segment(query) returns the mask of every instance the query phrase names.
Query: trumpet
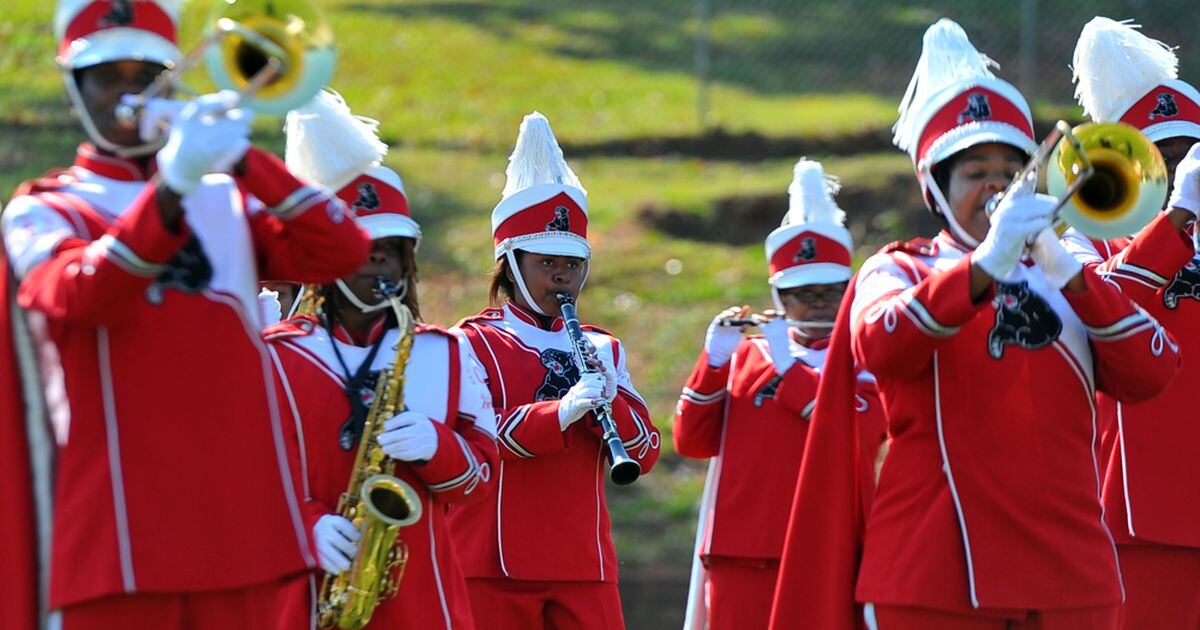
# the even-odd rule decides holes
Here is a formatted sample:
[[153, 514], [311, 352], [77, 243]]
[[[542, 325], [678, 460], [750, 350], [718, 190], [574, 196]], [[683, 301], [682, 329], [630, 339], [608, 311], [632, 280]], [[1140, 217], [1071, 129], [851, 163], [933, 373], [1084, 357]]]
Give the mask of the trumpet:
[[1036, 177], [1039, 169], [1049, 166], [1046, 176], [1048, 193], [1059, 199], [1051, 215], [1053, 228], [1059, 232], [1070, 226], [1090, 238], [1107, 239], [1135, 234], [1161, 210], [1167, 194], [1167, 170], [1161, 154], [1153, 143], [1135, 128], [1123, 123], [1085, 123], [1072, 128], [1065, 121], [1058, 121], [1053, 131], [1041, 144], [1007, 189], [991, 199], [988, 204], [989, 216], [1001, 199], [1026, 178]]
[[202, 42], [179, 63], [163, 72], [141, 93], [127, 96], [115, 110], [118, 121], [130, 128], [135, 127], [149, 101], [179, 83], [183, 74], [203, 61], [212, 79], [220, 89], [235, 90], [240, 96], [239, 105], [264, 114], [281, 115], [310, 101], [332, 77], [336, 58], [333, 33], [323, 15], [309, 0], [222, 0], [209, 16], [206, 35]]

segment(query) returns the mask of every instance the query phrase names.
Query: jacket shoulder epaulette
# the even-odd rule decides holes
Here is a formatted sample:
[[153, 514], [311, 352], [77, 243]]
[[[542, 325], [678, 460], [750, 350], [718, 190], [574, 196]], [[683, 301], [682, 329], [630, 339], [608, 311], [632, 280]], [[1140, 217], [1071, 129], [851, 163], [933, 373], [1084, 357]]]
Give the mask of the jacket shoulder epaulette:
[[51, 169], [38, 177], [21, 182], [14, 191], [12, 197], [14, 198], [26, 195], [36, 195], [40, 193], [53, 192], [63, 188], [73, 181], [68, 169]]
[[447, 329], [441, 326], [435, 324], [421, 323], [417, 323], [414, 328], [414, 332], [417, 334], [429, 333], [430, 334], [435, 334], [457, 340], [457, 336], [452, 333]]
[[491, 308], [489, 307], [476, 314], [462, 318], [454, 327], [461, 328], [464, 324], [480, 322], [497, 321], [503, 320], [504, 316], [503, 308]]
[[264, 329], [262, 336], [263, 340], [267, 342], [307, 336], [312, 334], [318, 327], [318, 323], [315, 317], [308, 315], [297, 315], [277, 323]]
[[916, 238], [908, 241], [896, 241], [889, 243], [880, 249], [880, 253], [889, 254], [899, 251], [910, 254], [926, 257], [932, 257], [937, 255], [939, 249], [937, 243], [930, 239], [924, 238]]

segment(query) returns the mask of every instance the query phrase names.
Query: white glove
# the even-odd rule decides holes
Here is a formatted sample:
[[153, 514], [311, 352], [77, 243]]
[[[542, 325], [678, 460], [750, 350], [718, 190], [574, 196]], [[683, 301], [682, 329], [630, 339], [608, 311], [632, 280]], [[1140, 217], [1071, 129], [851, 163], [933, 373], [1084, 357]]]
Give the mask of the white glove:
[[769, 352], [777, 374], [784, 375], [792, 366], [796, 360], [791, 351], [790, 325], [782, 314], [767, 322], [759, 327], [768, 344]]
[[1026, 179], [1003, 197], [991, 218], [990, 228], [984, 240], [975, 250], [972, 260], [995, 280], [1004, 280], [1020, 260], [1024, 252], [1026, 242], [1038, 233], [1050, 226], [1050, 214], [1057, 202], [1053, 197], [1033, 193], [1035, 183], [1030, 179]]
[[583, 375], [579, 381], [569, 389], [567, 393], [559, 402], [558, 415], [560, 427], [564, 431], [573, 423], [581, 418], [599, 404], [604, 395], [604, 375], [600, 373], [589, 373]]
[[237, 95], [230, 90], [202, 96], [186, 105], [176, 117], [169, 131], [167, 143], [157, 155], [158, 168], [167, 186], [181, 195], [186, 195], [196, 189], [205, 174], [228, 171], [245, 153], [251, 145], [249, 138], [252, 113], [242, 109], [229, 109], [237, 100]]
[[379, 436], [378, 441], [384, 453], [390, 458], [404, 462], [430, 461], [436, 453], [438, 446], [438, 434], [432, 420], [423, 414], [412, 411], [404, 411], [384, 422], [383, 431]]
[[617, 374], [615, 368], [607, 363], [599, 361], [604, 379], [604, 384], [603, 395], [606, 400], [611, 403], [616, 397], [619, 383]]
[[263, 287], [257, 297], [264, 318], [263, 325], [265, 327], [273, 325], [282, 320], [282, 310], [278, 292]]
[[706, 332], [705, 347], [709, 365], [713, 367], [721, 367], [728, 363], [740, 342], [742, 338], [742, 332], [739, 327], [725, 326], [720, 325], [722, 321], [736, 317], [743, 311], [742, 307], [735, 306], [724, 310], [713, 319]]
[[[138, 120], [139, 136], [143, 142], [153, 142], [157, 140], [167, 132], [180, 112], [189, 104], [185, 101], [171, 99], [153, 98], [148, 100], [142, 108]], [[137, 97], [131, 94], [127, 94], [122, 97], [122, 102], [131, 106], [136, 103]]]
[[356, 554], [359, 535], [357, 528], [348, 519], [336, 514], [327, 514], [320, 517], [313, 527], [313, 535], [317, 548], [319, 563], [322, 569], [331, 574], [339, 574], [349, 569]]
[[1039, 233], [1031, 252], [1034, 260], [1041, 268], [1049, 285], [1056, 290], [1064, 286], [1082, 270], [1082, 264], [1066, 250], [1057, 234], [1051, 229], [1046, 229]]
[[1174, 182], [1167, 206], [1171, 208], [1178, 208], [1190, 212], [1194, 215], [1200, 215], [1200, 143], [1195, 143], [1185, 157], [1176, 168]]

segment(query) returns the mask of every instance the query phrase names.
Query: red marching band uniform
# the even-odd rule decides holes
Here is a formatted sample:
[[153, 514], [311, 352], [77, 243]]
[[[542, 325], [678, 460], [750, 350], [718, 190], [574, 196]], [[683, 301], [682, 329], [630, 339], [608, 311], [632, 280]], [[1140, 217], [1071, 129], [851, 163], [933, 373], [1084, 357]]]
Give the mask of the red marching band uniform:
[[[404, 408], [433, 420], [438, 444], [432, 458], [422, 464], [397, 461], [394, 474], [415, 488], [422, 509], [419, 521], [400, 529], [399, 540], [408, 547], [408, 561], [396, 597], [382, 599], [366, 628], [473, 628], [466, 588], [446, 519], [447, 507], [478, 501], [490, 492], [498, 463], [495, 414], [481, 371], [460, 339], [441, 328], [418, 323], [405, 373]], [[368, 338], [360, 339], [330, 319], [328, 302], [323, 315], [302, 314], [266, 329], [264, 335], [281, 376], [280, 383], [295, 423], [295, 443], [299, 446], [305, 498], [302, 510], [309, 532], [325, 515], [334, 514], [341, 494], [347, 490], [359, 444], [357, 439], [343, 439], [342, 429], [351, 413], [346, 383], [370, 357], [369, 375], [392, 366], [400, 330], [385, 326], [390, 310], [383, 309]], [[289, 114], [289, 164], [296, 172], [311, 173], [310, 179], [337, 189], [337, 195], [357, 211], [357, 222], [374, 240], [398, 237], [420, 240], [420, 226], [412, 219], [400, 177], [389, 168], [376, 165], [359, 174], [341, 178], [297, 157], [324, 153], [326, 161], [337, 161], [329, 152], [350, 152], [351, 134], [344, 132], [327, 144], [313, 139], [357, 126], [348, 109], [333, 96], [324, 92], [309, 105]], [[310, 606], [321, 578], [315, 575], [313, 585], [301, 585], [296, 594]], [[375, 388], [370, 379], [354, 394], [369, 399]], [[375, 142], [373, 131], [362, 132]]]
[[[786, 323], [794, 363], [781, 375], [772, 358], [770, 341], [762, 335], [743, 336], [730, 357], [720, 345], [702, 352], [677, 404], [673, 438], [677, 452], [686, 457], [712, 458], [702, 500], [686, 628], [763, 628], [767, 627], [792, 496], [825, 356], [827, 339], [806, 339]], [[807, 285], [846, 282], [851, 276], [852, 240], [828, 191], [826, 179], [819, 163], [800, 161], [791, 190], [791, 208], [782, 225], [765, 240], [771, 287], [779, 309], [778, 291]], [[856, 388], [856, 409], [861, 427], [863, 478], [873, 486], [875, 457], [885, 437], [885, 421], [872, 376], [861, 372]], [[713, 327], [709, 339], [720, 332]], [[734, 327], [728, 331], [741, 338]]]
[[[1178, 378], [1160, 395], [1143, 402], [1124, 402], [1103, 392], [1098, 395], [1098, 409], [1103, 428], [1101, 451], [1104, 474], [1103, 493], [1106, 520], [1116, 539], [1126, 592], [1121, 628], [1133, 629], [1197, 627], [1200, 623], [1200, 494], [1192, 481], [1200, 477], [1200, 465], [1190, 447], [1200, 440], [1191, 388], [1200, 374], [1200, 366], [1186, 360]], [[1121, 121], [1137, 128], [1156, 144], [1182, 137], [1190, 144], [1200, 140], [1200, 91], [1177, 78], [1177, 59], [1170, 48], [1137, 32], [1131, 25], [1099, 17], [1086, 24], [1076, 48], [1074, 65], [1079, 87], [1077, 95], [1086, 112], [1097, 122]], [[1194, 225], [1182, 231], [1163, 212], [1134, 237], [1094, 242], [1073, 231], [1066, 236], [1079, 260], [1097, 266], [1100, 274], [1171, 331], [1185, 357], [1200, 352], [1200, 259], [1193, 239]], [[1200, 168], [1195, 147], [1175, 172], [1175, 188], [1167, 204], [1169, 212], [1186, 211], [1189, 224], [1200, 208], [1195, 192], [1200, 185]]]
[[[798, 486], [771, 627], [853, 628], [856, 624], [855, 601], [864, 605], [867, 626], [883, 628], [935, 627], [956, 618], [964, 627], [1108, 627], [1123, 597], [1115, 550], [1102, 514], [1098, 490], [1096, 390], [1123, 400], [1145, 400], [1157, 394], [1172, 378], [1180, 362], [1177, 345], [1159, 324], [1090, 270], [1081, 274], [1086, 291], [1057, 291], [1044, 264], [1017, 263], [975, 303], [969, 289], [975, 252], [968, 248], [932, 173], [933, 166], [960, 150], [982, 143], [1003, 143], [1029, 153], [1034, 145], [1028, 106], [1015, 88], [993, 76], [957, 24], [944, 19], [926, 31], [925, 48], [898, 127], [898, 143], [911, 153], [929, 205], [945, 217], [953, 233], [889, 245], [864, 264], [844, 302], [820, 390]], [[853, 388], [854, 361], [875, 374], [889, 422], [890, 447], [868, 515], [853, 498], [855, 479], [844, 469], [816, 465], [852, 461], [854, 425], [846, 417]], [[823, 564], [819, 579], [802, 570], [815, 561]], [[974, 73], [931, 66], [949, 61]], [[864, 540], [854, 540], [866, 517]]]
[[[184, 623], [231, 623], [230, 618], [270, 626], [270, 611], [249, 612], [273, 601], [281, 580], [304, 572], [315, 563], [301, 514], [293, 467], [284, 449], [284, 418], [267, 349], [257, 336], [262, 320], [256, 296], [258, 274], [322, 282], [353, 269], [366, 254], [367, 241], [340, 201], [297, 180], [276, 157], [250, 147], [238, 176], [209, 175], [183, 197], [184, 218], [177, 234], [163, 225], [152, 178], [155, 161], [124, 158], [84, 143], [73, 166], [23, 184], [3, 215], [4, 269], [33, 339], [48, 418], [57, 444], [48, 602], [64, 628], [174, 626]], [[102, 19], [112, 2], [65, 3], [56, 21], [69, 93], [79, 103], [71, 72], [98, 63], [133, 58], [167, 64], [180, 57], [174, 45], [174, 15], [152, 1], [134, 2], [129, 24], [111, 26]], [[7, 501], [5, 513], [27, 518], [26, 502]], [[85, 127], [98, 145], [105, 143], [84, 114]], [[5, 415], [6, 432], [23, 419]]]
[[[573, 361], [570, 340], [561, 318], [540, 315], [511, 301], [498, 308], [489, 308], [460, 322], [456, 328], [483, 369], [499, 419], [500, 460], [495, 492], [477, 504], [451, 510], [450, 518], [467, 578], [478, 628], [622, 628], [617, 588], [617, 562], [605, 499], [608, 452], [590, 412], [564, 430], [560, 425], [560, 401], [580, 378]], [[545, 118], [536, 113], [525, 117], [508, 170], [508, 186], [492, 217], [496, 259], [507, 257], [515, 273], [517, 289], [529, 294], [517, 264], [517, 251], [588, 259], [586, 194], [565, 162]], [[626, 350], [617, 338], [596, 327], [584, 325], [584, 333], [609, 371], [615, 371], [617, 391], [611, 402], [612, 415], [627, 452], [648, 473], [659, 455], [659, 432], [651, 422], [645, 402], [634, 387], [626, 366]], [[550, 163], [536, 161], [542, 156], [551, 156]]]

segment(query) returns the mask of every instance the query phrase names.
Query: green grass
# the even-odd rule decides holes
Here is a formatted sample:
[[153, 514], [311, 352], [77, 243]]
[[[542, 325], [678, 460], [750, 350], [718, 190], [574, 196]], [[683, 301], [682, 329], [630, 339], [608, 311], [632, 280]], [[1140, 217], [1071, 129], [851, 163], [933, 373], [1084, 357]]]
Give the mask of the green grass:
[[[442, 0], [327, 0], [322, 3], [340, 40], [341, 56], [334, 84], [357, 113], [378, 118], [392, 150], [386, 161], [404, 176], [415, 216], [424, 226], [421, 294], [428, 320], [448, 325], [482, 307], [491, 255], [489, 212], [499, 197], [507, 155], [522, 115], [536, 109], [548, 115], [561, 141], [576, 146], [623, 139], [696, 136], [708, 125], [773, 137], [834, 138], [888, 128], [916, 57], [921, 30], [940, 13], [876, 0], [720, 4], [712, 23], [711, 116], [702, 122], [696, 112], [697, 86], [692, 76], [696, 16], [688, 0], [564, 0], [559, 2]], [[702, 464], [682, 462], [672, 451], [669, 436], [674, 400], [699, 351], [709, 318], [728, 304], [769, 305], [762, 248], [674, 238], [641, 225], [636, 212], [645, 207], [672, 208], [705, 217], [717, 200], [740, 195], [784, 195], [795, 157], [741, 162], [684, 157], [567, 157], [589, 191], [595, 256], [582, 308], [584, 317], [615, 332], [630, 350], [630, 367], [664, 436], [662, 464], [638, 485], [609, 492], [623, 565], [687, 565], [690, 560], [694, 503], [704, 480]], [[8, 0], [0, 16], [0, 192], [8, 193], [19, 181], [69, 162], [82, 132], [66, 111], [50, 28], [53, 1]], [[893, 200], [896, 185], [915, 190], [907, 157], [895, 151], [844, 156], [812, 155], [847, 184]], [[992, 0], [961, 0], [953, 10], [983, 49], [1009, 64], [1016, 13], [995, 21]], [[851, 221], [876, 240], [911, 233], [913, 207], [868, 205], [850, 209]], [[1047, 80], [1063, 82], [1075, 23], [1047, 35]], [[209, 2], [188, 4], [181, 42], [196, 42]], [[1063, 97], [1036, 101], [1039, 118], [1079, 115]], [[279, 152], [279, 121], [259, 118], [255, 141]], [[1123, 16], [1122, 2], [1100, 0], [1087, 11]], [[187, 78], [198, 89], [208, 89], [202, 71]], [[1044, 0], [1047, 16], [1069, 3]], [[1185, 11], [1175, 0], [1162, 0], [1168, 11]], [[1184, 72], [1200, 60], [1193, 54]]]

